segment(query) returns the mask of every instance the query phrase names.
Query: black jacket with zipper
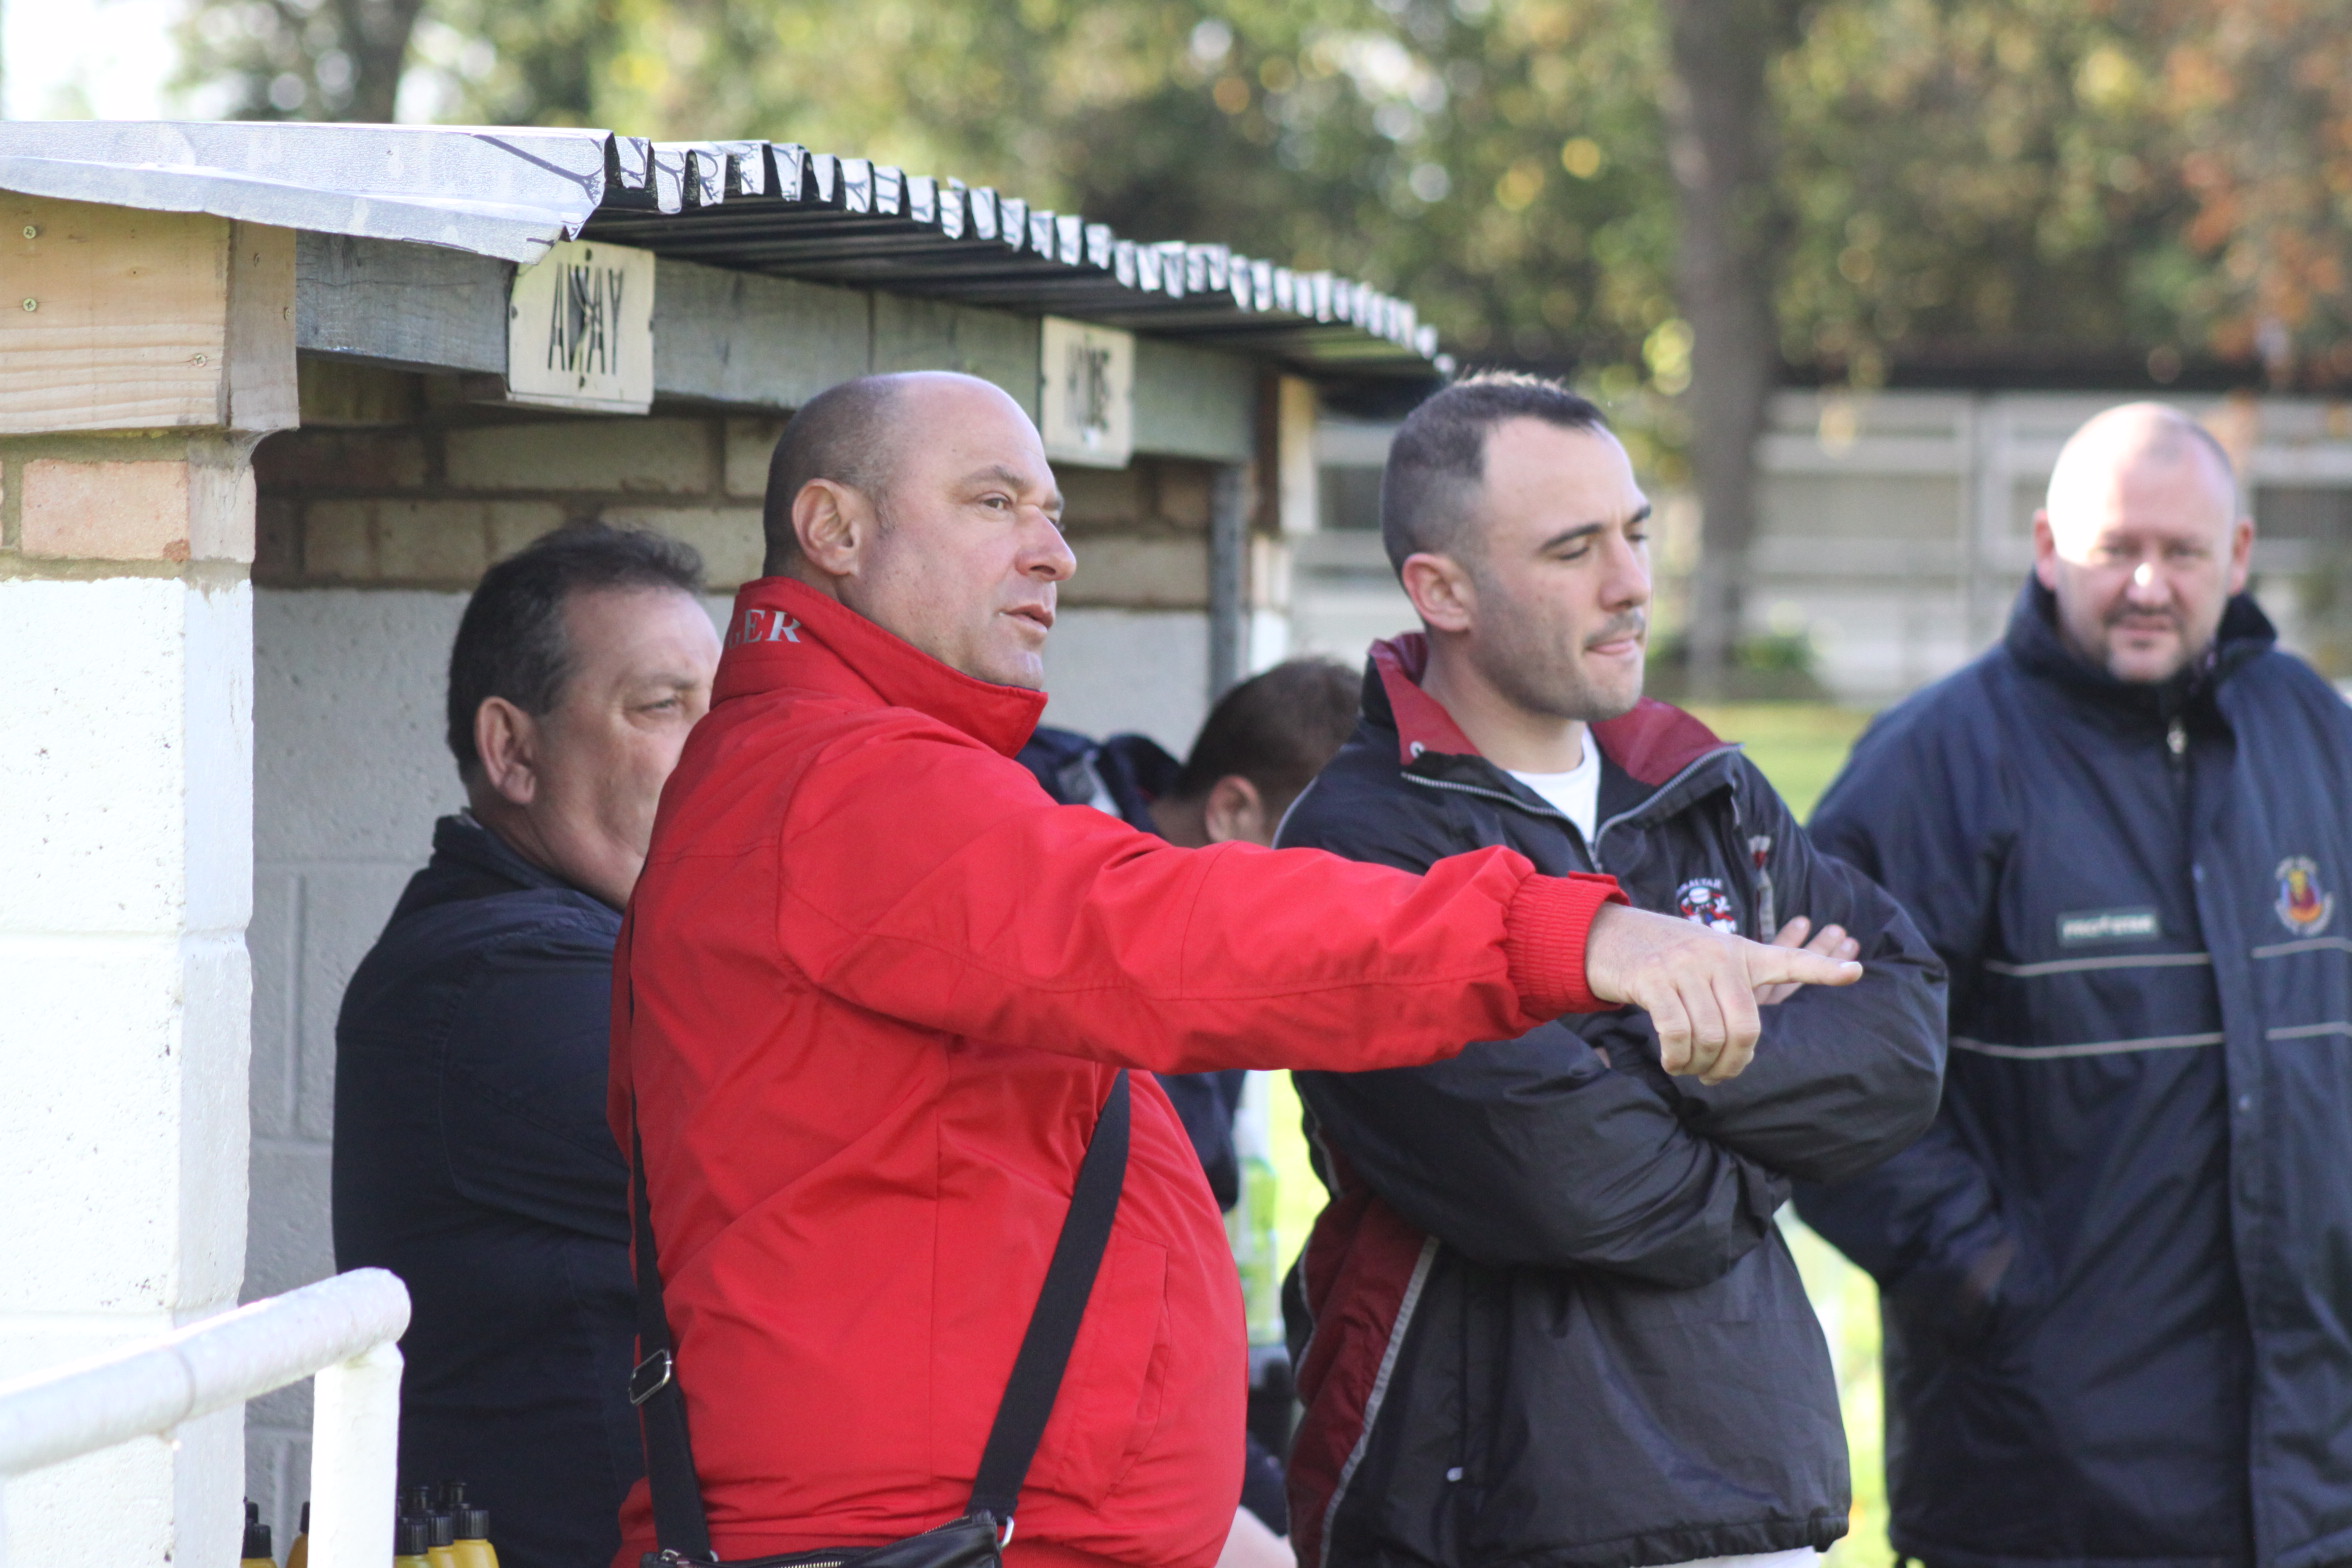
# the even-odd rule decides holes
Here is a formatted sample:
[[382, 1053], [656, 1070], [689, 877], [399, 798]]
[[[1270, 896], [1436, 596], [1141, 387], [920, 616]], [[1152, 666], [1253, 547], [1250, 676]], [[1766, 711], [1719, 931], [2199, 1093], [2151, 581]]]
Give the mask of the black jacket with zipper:
[[404, 1280], [413, 1301], [400, 1394], [399, 1473], [403, 1486], [462, 1478], [491, 1516], [506, 1568], [599, 1568], [620, 1546], [619, 1505], [644, 1466], [636, 1411], [626, 1395], [635, 1328], [625, 1164], [606, 1120], [613, 954], [622, 912], [532, 864], [468, 814], [437, 823], [431, 861], [411, 879], [381, 936], [353, 974], [338, 1015], [332, 1193], [337, 1267], [386, 1267]]
[[1414, 869], [1482, 845], [1509, 845], [1547, 873], [1612, 872], [1634, 904], [1764, 936], [1793, 915], [1845, 926], [1860, 942], [1867, 976], [1849, 989], [1804, 991], [1773, 1009], [1749, 1071], [1715, 1088], [1664, 1076], [1647, 1017], [1628, 1011], [1572, 1018], [1430, 1067], [1374, 1073], [1297, 1075], [1319, 1164], [1332, 1195], [1301, 1264], [1300, 1392], [1306, 1408], [1290, 1464], [1293, 1531], [1304, 1566], [1507, 1564], [1546, 1568], [1628, 1568], [1830, 1544], [1846, 1532], [1850, 1486], [1835, 1377], [1820, 1327], [1774, 1219], [1793, 1178], [1830, 1179], [1864, 1170], [1907, 1144], [1933, 1119], [1944, 1058], [1942, 969], [1904, 914], [1870, 882], [1815, 852], [1759, 771], [1689, 716], [1655, 701], [1591, 731], [1604, 760], [1597, 843], [1476, 751], [1417, 682], [1425, 649], [1416, 635], [1375, 647], [1358, 732], [1290, 813], [1279, 841]]

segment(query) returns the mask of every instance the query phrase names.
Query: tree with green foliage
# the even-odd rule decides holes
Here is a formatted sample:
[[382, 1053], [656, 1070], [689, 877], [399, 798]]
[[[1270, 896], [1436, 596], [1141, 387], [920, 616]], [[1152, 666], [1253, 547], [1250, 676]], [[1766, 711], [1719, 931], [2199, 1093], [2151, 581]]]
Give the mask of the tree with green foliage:
[[1246, 253], [1345, 271], [1412, 298], [1464, 361], [1568, 368], [1619, 411], [1646, 459], [1677, 478], [1688, 460], [1704, 500], [1706, 558], [1694, 628], [1702, 667], [1718, 667], [1738, 617], [1755, 448], [1770, 389], [1788, 376], [1875, 388], [1907, 366], [2170, 376], [2194, 361], [2262, 359], [2277, 385], [2351, 380], [2352, 42], [2336, 0], [1304, 0], [199, 0], [187, 28], [191, 77], [230, 83], [245, 113], [380, 118], [400, 98], [402, 65], [437, 118], [470, 123], [596, 123], [663, 137], [772, 136], [959, 177], [1098, 218], [1141, 240], [1213, 235]]
[[190, 81], [226, 81], [232, 89], [230, 112], [238, 118], [298, 118], [378, 122], [391, 121], [424, 0], [208, 0], [194, 9], [182, 34]]
[[[1664, 38], [1648, 8], [1619, 0], [1238, 0], [1206, 6], [1169, 0], [669, 0], [431, 0], [416, 27], [408, 70], [429, 79], [439, 118], [471, 123], [600, 123], [658, 136], [771, 135], [991, 184], [1052, 207], [1080, 209], [1142, 239], [1214, 234], [1243, 250], [1308, 267], [1338, 267], [1410, 293], [1467, 357], [1616, 368], [1608, 389], [1621, 397], [1640, 384], [1643, 343], [1674, 314], [1670, 275], [1674, 218], [1655, 101]], [[389, 0], [204, 0], [188, 27], [192, 79], [233, 82], [244, 112], [351, 118], [341, 28], [327, 7]]]

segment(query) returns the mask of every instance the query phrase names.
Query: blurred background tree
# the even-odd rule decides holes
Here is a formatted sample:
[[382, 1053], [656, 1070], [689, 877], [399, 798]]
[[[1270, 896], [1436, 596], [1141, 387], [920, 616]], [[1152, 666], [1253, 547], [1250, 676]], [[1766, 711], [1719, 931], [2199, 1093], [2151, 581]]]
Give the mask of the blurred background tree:
[[[1316, 0], [195, 0], [185, 28], [189, 80], [231, 86], [241, 114], [599, 124], [657, 136], [785, 138], [994, 185], [1147, 239], [1213, 235], [1250, 254], [1348, 271], [1412, 298], [1462, 360], [1568, 371], [1613, 406], [1654, 470], [1697, 481], [1706, 517], [1697, 632], [1737, 625], [1755, 435], [1774, 384], [1874, 386], [2028, 372], [2047, 384], [2336, 386], [2352, 379], [2346, 244], [2352, 217], [2352, 40], [2339, 0]], [[1725, 648], [1696, 637], [1702, 676]]]

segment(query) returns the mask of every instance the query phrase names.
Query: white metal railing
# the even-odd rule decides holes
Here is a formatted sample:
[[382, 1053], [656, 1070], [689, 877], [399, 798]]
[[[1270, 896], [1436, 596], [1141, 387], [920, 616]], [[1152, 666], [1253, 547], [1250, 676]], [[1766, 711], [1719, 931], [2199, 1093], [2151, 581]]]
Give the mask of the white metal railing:
[[311, 1568], [383, 1568], [393, 1541], [399, 1389], [402, 1360], [395, 1343], [409, 1325], [410, 1303], [404, 1284], [387, 1270], [361, 1268], [96, 1358], [0, 1385], [0, 1568], [9, 1568], [4, 1491], [10, 1478], [144, 1436], [165, 1434], [183, 1422], [236, 1405], [315, 1375], [310, 1497], [312, 1505]]

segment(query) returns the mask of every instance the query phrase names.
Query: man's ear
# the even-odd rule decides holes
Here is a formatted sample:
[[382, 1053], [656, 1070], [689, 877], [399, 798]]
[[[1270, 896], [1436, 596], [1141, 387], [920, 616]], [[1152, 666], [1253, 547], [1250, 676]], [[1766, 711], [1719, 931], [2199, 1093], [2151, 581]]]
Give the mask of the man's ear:
[[1211, 844], [1242, 841], [1270, 847], [1276, 823], [1268, 819], [1263, 799], [1256, 785], [1243, 775], [1225, 775], [1213, 784], [1204, 802], [1203, 817], [1206, 834]]
[[1422, 621], [1432, 630], [1459, 633], [1469, 630], [1474, 616], [1475, 586], [1458, 561], [1450, 556], [1425, 552], [1408, 556], [1400, 570], [1401, 583]]
[[483, 700], [475, 715], [474, 736], [483, 786], [516, 807], [528, 807], [535, 799], [538, 781], [536, 756], [539, 740], [536, 721], [517, 705], [496, 695]]
[[2054, 533], [2048, 512], [2046, 508], [2035, 511], [2033, 522], [2034, 567], [2037, 579], [2045, 589], [2056, 593], [2058, 586], [2058, 562]]
[[2249, 577], [2251, 551], [2255, 535], [2255, 521], [2250, 517], [2242, 517], [2233, 525], [2231, 533], [2228, 584], [2228, 591], [2233, 596], [2244, 591]]
[[802, 559], [829, 577], [854, 576], [862, 555], [875, 530], [876, 520], [870, 501], [856, 489], [829, 479], [814, 479], [804, 485], [794, 499], [790, 516]]

